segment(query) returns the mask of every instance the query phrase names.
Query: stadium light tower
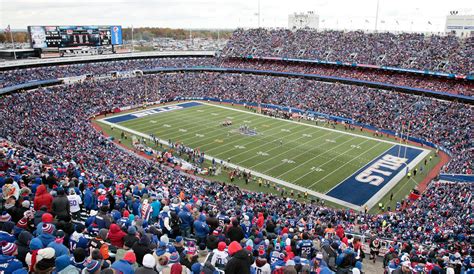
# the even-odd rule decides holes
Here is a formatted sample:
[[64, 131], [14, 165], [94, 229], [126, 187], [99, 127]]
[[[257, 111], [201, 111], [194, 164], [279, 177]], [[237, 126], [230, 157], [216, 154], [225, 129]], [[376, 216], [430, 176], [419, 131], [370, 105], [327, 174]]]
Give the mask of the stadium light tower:
[[376, 33], [377, 29], [378, 20], [379, 12], [379, 0], [377, 0], [376, 11], [375, 26], [374, 30]]

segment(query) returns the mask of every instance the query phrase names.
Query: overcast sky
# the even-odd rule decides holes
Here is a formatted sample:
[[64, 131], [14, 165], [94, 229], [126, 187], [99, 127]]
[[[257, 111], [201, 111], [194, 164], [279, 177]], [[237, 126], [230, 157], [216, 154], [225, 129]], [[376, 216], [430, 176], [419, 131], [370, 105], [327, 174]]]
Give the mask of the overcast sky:
[[[258, 0], [93, 0], [0, 0], [0, 24], [2, 29], [10, 24], [12, 29], [22, 29], [29, 25], [89, 25], [112, 24], [139, 27], [144, 26], [182, 28], [216, 28], [257, 27]], [[288, 13], [312, 11], [320, 15], [320, 27], [338, 29], [374, 29], [376, 6], [377, 0], [260, 0], [261, 12], [261, 27], [288, 27]], [[451, 10], [457, 10], [461, 13], [474, 14], [474, 0], [380, 0], [378, 30], [428, 31], [444, 31], [445, 18]]]

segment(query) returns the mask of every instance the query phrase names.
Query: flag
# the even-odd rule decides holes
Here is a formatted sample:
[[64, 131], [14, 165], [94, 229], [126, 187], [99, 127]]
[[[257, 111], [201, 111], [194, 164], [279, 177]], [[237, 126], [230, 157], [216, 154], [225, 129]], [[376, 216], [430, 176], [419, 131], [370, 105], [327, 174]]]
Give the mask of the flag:
[[396, 24], [399, 25], [398, 19], [397, 21], [396, 19]]
[[381, 23], [385, 23], [385, 21], [383, 20], [381, 20]]
[[370, 23], [369, 20], [366, 19], [365, 21], [366, 23]]
[[8, 25], [6, 29], [5, 27], [5, 32], [7, 33], [11, 31], [10, 25]]
[[432, 24], [429, 20], [428, 23], [429, 25], [433, 25]]

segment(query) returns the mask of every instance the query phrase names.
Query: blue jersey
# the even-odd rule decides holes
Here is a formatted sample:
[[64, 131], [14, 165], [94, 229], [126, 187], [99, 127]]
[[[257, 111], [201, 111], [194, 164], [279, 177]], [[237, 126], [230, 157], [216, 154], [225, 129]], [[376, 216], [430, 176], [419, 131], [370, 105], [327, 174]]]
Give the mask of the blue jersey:
[[289, 226], [292, 228], [294, 228], [296, 225], [296, 220], [294, 219], [288, 219], [287, 221]]
[[219, 214], [217, 217], [219, 223], [220, 224], [218, 225], [223, 227], [225, 225], [225, 221], [230, 219], [225, 215], [223, 215]]
[[277, 268], [285, 266], [285, 262], [284, 261], [280, 259], [280, 252], [276, 251], [272, 251], [270, 257], [270, 261], [271, 269], [273, 270]]
[[314, 228], [314, 224], [312, 222], [308, 222], [306, 225], [306, 226], [308, 230], [312, 230]]
[[303, 240], [298, 243], [297, 247], [299, 251], [301, 259], [302, 258], [304, 258], [311, 259], [313, 251], [313, 244], [311, 240]]

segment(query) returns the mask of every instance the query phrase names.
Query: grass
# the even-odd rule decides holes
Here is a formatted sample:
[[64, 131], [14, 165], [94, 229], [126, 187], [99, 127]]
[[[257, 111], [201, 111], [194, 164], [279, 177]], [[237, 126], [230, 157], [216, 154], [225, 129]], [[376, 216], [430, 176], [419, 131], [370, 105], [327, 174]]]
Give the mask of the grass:
[[[348, 132], [356, 135], [345, 135], [343, 126], [335, 126], [343, 132], [336, 132], [303, 124], [299, 124], [255, 115], [249, 113], [207, 105], [202, 105], [176, 111], [166, 112], [123, 122], [119, 124], [130, 129], [147, 134], [153, 134], [163, 140], [170, 140], [174, 142], [181, 142], [190, 147], [197, 148], [209, 155], [238, 165], [321, 193], [325, 193], [349, 176], [388, 149], [394, 145], [363, 137], [373, 135], [369, 132], [356, 130]], [[393, 188], [394, 201], [401, 200], [421, 179], [421, 175], [410, 180], [403, 180]], [[274, 188], [259, 187], [255, 182], [245, 185], [243, 180], [237, 180], [233, 183], [248, 190], [278, 193]], [[242, 135], [238, 131], [239, 125], [247, 124], [259, 134], [255, 136]], [[102, 127], [107, 134], [120, 139], [120, 130], [113, 130], [103, 123]], [[220, 181], [229, 182], [228, 175], [224, 173], [211, 178]], [[440, 160], [435, 157], [425, 169], [425, 174]], [[232, 120], [233, 125], [229, 127], [221, 126], [222, 121], [227, 119]], [[385, 204], [389, 204], [390, 193], [380, 201]], [[131, 146], [130, 139], [124, 141], [124, 145]], [[243, 110], [243, 106], [232, 106], [236, 109]], [[391, 203], [392, 209], [395, 204]], [[372, 211], [378, 210], [374, 207]]]

